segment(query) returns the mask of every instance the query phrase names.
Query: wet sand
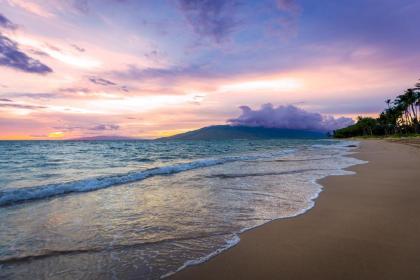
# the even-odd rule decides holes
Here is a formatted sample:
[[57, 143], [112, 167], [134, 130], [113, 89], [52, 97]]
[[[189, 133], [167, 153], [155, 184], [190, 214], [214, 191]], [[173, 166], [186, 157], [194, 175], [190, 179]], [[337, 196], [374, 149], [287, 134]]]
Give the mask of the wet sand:
[[202, 264], [190, 267], [174, 275], [171, 279], [323, 279], [420, 279], [420, 149], [413, 146], [377, 140], [363, 141], [354, 157], [369, 161], [368, 164], [353, 166], [348, 170], [356, 171], [357, 175], [339, 176], [331, 176], [319, 181], [325, 188], [316, 202], [316, 206], [306, 213], [297, 217], [277, 220], [242, 234], [240, 244]]

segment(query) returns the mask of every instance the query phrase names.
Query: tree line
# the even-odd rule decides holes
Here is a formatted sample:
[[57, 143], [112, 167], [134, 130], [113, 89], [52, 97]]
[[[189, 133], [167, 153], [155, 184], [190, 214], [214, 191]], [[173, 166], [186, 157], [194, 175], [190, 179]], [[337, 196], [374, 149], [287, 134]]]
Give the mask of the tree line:
[[365, 117], [359, 116], [355, 124], [345, 128], [339, 129], [333, 132], [333, 136], [337, 138], [343, 138], [361, 136], [384, 136], [399, 135], [420, 134], [420, 81], [414, 87], [408, 89], [402, 94], [397, 96], [394, 100], [388, 99], [384, 102], [388, 105], [380, 114], [378, 118]]

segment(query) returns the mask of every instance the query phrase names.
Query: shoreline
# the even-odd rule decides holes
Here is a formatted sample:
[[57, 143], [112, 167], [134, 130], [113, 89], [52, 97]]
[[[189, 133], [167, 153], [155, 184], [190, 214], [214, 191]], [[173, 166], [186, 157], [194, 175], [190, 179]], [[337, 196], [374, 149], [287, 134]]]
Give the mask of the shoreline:
[[[365, 164], [354, 165], [343, 170], [356, 172], [352, 175], [332, 175], [315, 181], [322, 186], [322, 190], [314, 200], [314, 206], [295, 216], [277, 219], [240, 233], [240, 242], [208, 260], [202, 263], [191, 265], [169, 276], [169, 279], [270, 279], [278, 278], [289, 279], [393, 279], [398, 276], [391, 277], [386, 268], [381, 272], [379, 268], [381, 261], [372, 262], [368, 260], [372, 254], [376, 258], [375, 250], [369, 250], [364, 258], [362, 253], [358, 254], [354, 250], [375, 247], [384, 250], [390, 242], [378, 245], [378, 240], [371, 238], [367, 238], [358, 231], [354, 232], [357, 228], [347, 226], [333, 209], [338, 208], [344, 216], [352, 221], [356, 226], [362, 223], [363, 227], [369, 227], [362, 215], [359, 220], [355, 212], [362, 210], [375, 210], [373, 206], [361, 209], [350, 207], [348, 199], [344, 195], [352, 193], [351, 181], [357, 180], [368, 189], [370, 184], [375, 186], [366, 191], [369, 196], [373, 196], [380, 182], [372, 183], [365, 173], [375, 172], [375, 177], [384, 177], [376, 173], [381, 166], [381, 158], [395, 159], [394, 154], [398, 155], [397, 165], [409, 158], [408, 163], [415, 163], [413, 168], [405, 168], [411, 176], [415, 178], [416, 166], [420, 166], [420, 150], [407, 145], [403, 145], [379, 140], [360, 140], [360, 146], [349, 156], [369, 162]], [[398, 275], [408, 273], [409, 277], [403, 279], [416, 279], [420, 272], [420, 265], [414, 265], [414, 263], [420, 263], [420, 253], [414, 255], [413, 266], [403, 269], [394, 269], [393, 272], [398, 271]], [[334, 221], [344, 226], [348, 231], [343, 233], [343, 229], [334, 225]], [[416, 223], [414, 227], [416, 233], [420, 234], [420, 223]], [[330, 237], [338, 247], [331, 246], [331, 240], [321, 237]], [[420, 241], [413, 242], [416, 248], [420, 249]], [[420, 184], [415, 191], [420, 199]], [[325, 258], [332, 262], [330, 266], [326, 264]], [[367, 246], [357, 247], [361, 241]], [[360, 258], [350, 258], [357, 255], [363, 256]], [[343, 199], [347, 207], [341, 206]], [[320, 224], [325, 226], [328, 230], [319, 227]], [[335, 251], [342, 246], [340, 253]], [[393, 239], [394, 243], [398, 243], [398, 239]], [[391, 164], [388, 169], [395, 169]], [[360, 198], [361, 194], [357, 193], [356, 197]], [[343, 186], [345, 190], [336, 187]]]
[[[160, 277], [160, 279], [166, 279], [170, 278], [176, 274], [192, 266], [197, 266], [205, 263], [221, 254], [226, 251], [231, 249], [240, 243], [242, 234], [256, 229], [262, 227], [266, 225], [280, 220], [289, 219], [295, 218], [305, 214], [316, 206], [316, 202], [318, 198], [324, 190], [324, 186], [319, 182], [322, 180], [330, 176], [340, 176], [351, 175], [356, 174], [348, 169], [353, 166], [360, 165], [369, 163], [366, 161], [361, 161], [358, 163], [354, 163], [349, 167], [340, 169], [343, 171], [349, 171], [353, 174], [328, 175], [319, 179], [314, 179], [312, 183], [319, 186], [318, 192], [311, 197], [310, 200], [312, 204], [291, 216], [275, 218], [262, 224], [258, 225], [252, 227], [244, 228], [240, 231], [236, 233], [232, 233], [232, 239], [230, 239], [224, 247], [219, 248], [207, 255], [203, 257], [196, 259], [189, 260], [186, 262], [176, 270], [165, 274]], [[341, 156], [352, 158], [352, 155], [356, 154], [360, 146], [360, 140], [353, 140], [357, 141], [357, 144], [351, 144], [346, 147], [351, 147], [351, 150], [347, 151], [349, 154]], [[342, 139], [341, 141], [347, 142], [352, 140]]]

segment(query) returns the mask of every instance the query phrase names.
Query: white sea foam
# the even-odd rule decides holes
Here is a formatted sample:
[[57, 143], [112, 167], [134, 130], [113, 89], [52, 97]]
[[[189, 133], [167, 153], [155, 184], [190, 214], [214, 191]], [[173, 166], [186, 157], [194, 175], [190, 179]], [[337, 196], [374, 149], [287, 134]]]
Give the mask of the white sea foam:
[[231, 248], [239, 243], [240, 239], [238, 235], [237, 234], [233, 234], [230, 239], [227, 239], [225, 244], [223, 247], [219, 248], [207, 255], [199, 258], [186, 261], [184, 264], [174, 271], [169, 272], [165, 274], [160, 277], [162, 279], [169, 277], [182, 270], [189, 266], [197, 265], [199, 264], [207, 261], [213, 257]]
[[110, 187], [112, 186], [124, 184], [143, 180], [147, 178], [159, 175], [168, 175], [178, 173], [189, 170], [208, 167], [225, 163], [244, 160], [253, 160], [274, 157], [284, 155], [293, 152], [293, 149], [287, 149], [279, 151], [259, 155], [254, 155], [234, 156], [218, 158], [202, 159], [189, 162], [159, 167], [120, 175], [92, 178], [69, 182], [24, 188], [17, 188], [4, 190], [0, 192], [0, 206], [4, 206], [29, 200], [37, 200], [55, 196], [78, 192], [87, 192]]
[[[154, 176], [180, 173], [187, 170], [197, 169], [170, 177], [160, 177], [143, 181], [140, 186], [127, 185], [111, 189], [113, 196], [96, 195], [94, 202], [89, 194], [37, 204], [28, 204], [23, 207], [4, 208], [3, 220], [26, 221], [28, 232], [19, 236], [22, 244], [31, 244], [27, 249], [18, 251], [13, 248], [4, 250], [11, 255], [38, 254], [52, 249], [48, 241], [53, 240], [58, 233], [67, 236], [68, 232], [74, 232], [75, 241], [63, 242], [60, 248], [80, 251], [70, 256], [61, 253], [26, 263], [20, 267], [6, 266], [7, 272], [17, 275], [23, 271], [38, 271], [44, 276], [45, 270], [36, 269], [42, 264], [50, 274], [65, 269], [80, 277], [88, 272], [94, 275], [122, 277], [127, 272], [138, 272], [140, 278], [154, 279], [167, 277], [187, 267], [201, 263], [238, 244], [241, 233], [277, 219], [288, 218], [303, 214], [315, 206], [316, 199], [323, 189], [318, 180], [326, 176], [353, 174], [344, 168], [364, 162], [347, 156], [353, 152], [354, 141], [310, 141], [271, 144], [271, 151], [262, 153], [252, 147], [243, 149], [231, 156], [217, 156], [217, 152], [207, 158], [112, 176], [94, 178], [53, 185], [44, 185], [34, 189], [19, 189], [28, 192], [35, 199], [73, 192], [88, 191], [141, 180]], [[54, 230], [36, 233], [32, 230], [44, 224], [42, 213], [50, 213], [51, 208], [64, 218], [62, 224], [54, 225]], [[12, 227], [21, 223], [11, 222], [5, 237], [16, 232]], [[71, 266], [80, 253], [84, 266]], [[96, 271], [96, 263], [116, 263]], [[10, 194], [28, 196], [27, 192], [17, 193], [18, 189], [9, 189]], [[113, 238], [109, 240], [97, 235], [102, 230]], [[141, 239], [158, 241], [148, 244], [136, 245]], [[148, 196], [162, 198], [154, 200], [153, 205], [147, 204]], [[86, 236], [95, 236], [93, 243], [85, 243]], [[91, 216], [89, 210], [95, 219], [77, 220], [84, 215]], [[95, 250], [97, 244], [104, 244], [105, 251]], [[77, 249], [80, 243], [86, 245], [87, 251]], [[74, 209], [74, 200], [84, 207]], [[113, 221], [109, 220], [109, 213], [115, 215]], [[33, 243], [34, 238], [45, 242]], [[0, 204], [2, 198], [5, 193], [0, 193]], [[195, 213], [191, 215], [182, 215], [187, 212]], [[88, 254], [95, 257], [85, 259]], [[41, 197], [36, 198], [36, 190]], [[119, 266], [122, 262], [128, 266]], [[285, 150], [291, 147], [295, 150]]]
[[[355, 172], [343, 170], [344, 169], [355, 165], [368, 163], [364, 161], [356, 159], [351, 159], [347, 164], [338, 169], [338, 173], [327, 174], [319, 178], [315, 178], [311, 180], [311, 183], [317, 187], [313, 194], [309, 197], [308, 206], [294, 213], [284, 217], [278, 217], [267, 222], [270, 222], [281, 219], [297, 217], [306, 213], [315, 206], [315, 201], [323, 190], [323, 186], [318, 183], [318, 180], [331, 175], [348, 175], [355, 174]], [[255, 226], [243, 228], [239, 232], [235, 233], [231, 239], [227, 239], [224, 246], [216, 249], [216, 250], [203, 257], [186, 261], [184, 264], [174, 271], [169, 272], [159, 277], [162, 279], [169, 277], [182, 270], [190, 266], [201, 264], [209, 260], [219, 254], [237, 245], [240, 241], [240, 234], [264, 225], [265, 223]], [[354, 141], [341, 141], [339, 142], [335, 142], [334, 145], [318, 145], [320, 144], [311, 145], [312, 148], [319, 149], [336, 149], [341, 152], [337, 155], [340, 157], [347, 156], [353, 154], [352, 150], [359, 147], [360, 142]]]

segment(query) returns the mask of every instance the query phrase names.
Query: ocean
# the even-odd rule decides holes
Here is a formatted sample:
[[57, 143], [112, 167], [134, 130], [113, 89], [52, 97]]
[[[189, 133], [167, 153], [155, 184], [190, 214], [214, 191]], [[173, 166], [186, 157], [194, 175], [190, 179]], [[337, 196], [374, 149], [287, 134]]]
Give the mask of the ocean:
[[276, 219], [291, 217], [304, 213], [314, 206], [316, 198], [323, 189], [316, 180], [331, 175], [353, 174], [342, 169], [364, 162], [350, 156], [357, 142], [326, 139], [310, 140], [278, 140], [175, 141], [0, 141], [0, 279], [157, 279], [166, 277], [187, 266], [200, 263], [240, 242], [239, 233]]

